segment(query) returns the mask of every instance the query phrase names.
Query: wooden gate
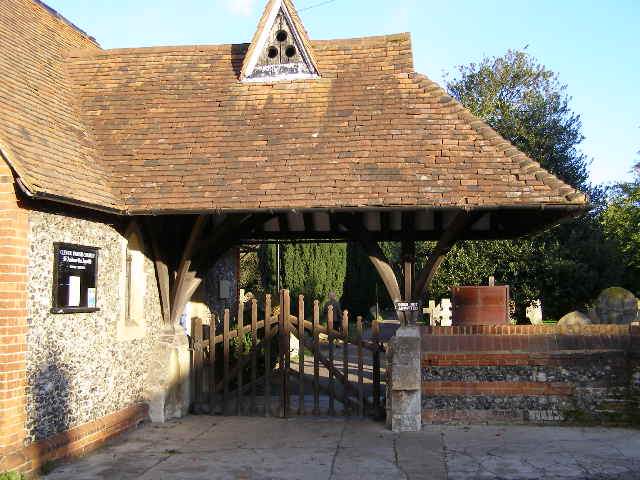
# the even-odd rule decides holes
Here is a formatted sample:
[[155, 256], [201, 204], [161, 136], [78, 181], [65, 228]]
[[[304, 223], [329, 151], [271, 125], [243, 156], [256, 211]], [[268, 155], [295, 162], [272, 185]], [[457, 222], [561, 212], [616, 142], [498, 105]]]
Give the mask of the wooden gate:
[[[273, 309], [271, 296], [267, 295], [261, 313], [256, 300], [246, 304], [239, 302], [237, 319], [231, 319], [229, 310], [225, 311], [223, 319], [213, 329], [198, 319], [192, 319], [192, 332], [194, 413], [207, 413], [217, 415], [260, 415], [269, 416], [312, 415], [379, 416], [384, 408], [381, 399], [381, 359], [380, 324], [376, 321], [365, 331], [361, 316], [351, 325], [348, 312], [333, 312], [331, 305], [321, 313], [318, 300], [313, 303], [309, 319], [305, 318], [305, 304], [303, 296], [298, 297], [296, 316], [291, 315], [290, 291], [285, 290], [280, 293], [279, 304]], [[298, 349], [292, 349], [293, 343], [298, 343]]]

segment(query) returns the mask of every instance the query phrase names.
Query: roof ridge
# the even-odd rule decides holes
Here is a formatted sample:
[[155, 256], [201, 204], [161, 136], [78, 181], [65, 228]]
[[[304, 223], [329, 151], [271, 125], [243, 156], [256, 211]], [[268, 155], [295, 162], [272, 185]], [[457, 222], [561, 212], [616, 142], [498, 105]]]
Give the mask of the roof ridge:
[[586, 194], [568, 184], [541, 166], [539, 162], [532, 159], [503, 137], [483, 120], [472, 113], [461, 103], [450, 95], [439, 85], [423, 74], [417, 73], [409, 73], [409, 78], [414, 79], [419, 86], [425, 88], [425, 93], [432, 95], [437, 93], [440, 97], [440, 103], [451, 103], [462, 119], [467, 121], [470, 126], [480, 135], [508, 157], [517, 162], [524, 173], [532, 174], [546, 185], [562, 194], [567, 201], [574, 203], [586, 203], [590, 200]]
[[52, 16], [68, 26], [85, 37], [97, 46], [101, 48], [97, 40], [92, 36], [69, 20], [61, 14], [56, 10], [40, 0], [30, 0], [35, 4], [39, 6]]

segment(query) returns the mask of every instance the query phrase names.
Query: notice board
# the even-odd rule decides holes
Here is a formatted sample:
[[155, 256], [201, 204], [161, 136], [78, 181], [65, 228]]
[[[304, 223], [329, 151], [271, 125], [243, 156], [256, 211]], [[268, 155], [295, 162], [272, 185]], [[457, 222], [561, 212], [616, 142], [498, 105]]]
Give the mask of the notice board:
[[53, 292], [53, 300], [52, 313], [69, 313], [92, 312], [99, 310], [97, 306], [97, 281], [99, 248], [65, 243], [55, 242], [54, 247]]

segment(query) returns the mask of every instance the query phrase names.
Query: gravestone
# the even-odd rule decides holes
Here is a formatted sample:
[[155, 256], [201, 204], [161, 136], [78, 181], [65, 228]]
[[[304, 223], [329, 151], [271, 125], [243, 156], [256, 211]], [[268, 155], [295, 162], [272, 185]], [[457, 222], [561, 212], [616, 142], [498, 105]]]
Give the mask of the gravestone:
[[542, 305], [540, 300], [535, 300], [526, 310], [526, 316], [532, 325], [543, 325], [543, 318]]
[[595, 315], [597, 315], [597, 322], [601, 324], [614, 324], [623, 325], [638, 321], [638, 298], [629, 291], [620, 287], [612, 287], [604, 290], [598, 297], [595, 304]]
[[585, 314], [579, 311], [575, 311], [566, 315], [559, 320], [558, 323], [559, 326], [570, 326], [589, 325], [592, 323], [590, 318]]
[[436, 305], [436, 302], [432, 300], [429, 301], [428, 307], [423, 309], [423, 313], [429, 315], [431, 326], [452, 326], [452, 308], [451, 299], [443, 298], [440, 303]]

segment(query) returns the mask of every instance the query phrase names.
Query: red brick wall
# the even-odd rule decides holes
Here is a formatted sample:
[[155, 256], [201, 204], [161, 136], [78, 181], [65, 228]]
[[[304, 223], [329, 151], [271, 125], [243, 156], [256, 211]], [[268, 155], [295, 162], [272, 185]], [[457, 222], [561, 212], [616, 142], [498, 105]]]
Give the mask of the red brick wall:
[[4, 455], [23, 446], [26, 396], [25, 388], [26, 374], [26, 350], [27, 316], [26, 305], [28, 233], [28, 219], [27, 212], [20, 204], [17, 197], [12, 173], [4, 161], [0, 158], [0, 455]]

